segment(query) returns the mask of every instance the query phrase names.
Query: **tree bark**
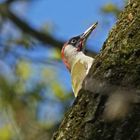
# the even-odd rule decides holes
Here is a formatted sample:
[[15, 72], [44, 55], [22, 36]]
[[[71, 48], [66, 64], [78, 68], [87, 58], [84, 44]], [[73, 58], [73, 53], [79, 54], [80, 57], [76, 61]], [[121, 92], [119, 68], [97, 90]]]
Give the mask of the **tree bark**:
[[[83, 89], [79, 92], [79, 96], [75, 100], [74, 104], [72, 106], [66, 114], [59, 128], [52, 138], [54, 140], [140, 140], [140, 105], [138, 99], [140, 95], [140, 31], [140, 0], [130, 0], [128, 4], [120, 15], [118, 20], [116, 24], [110, 33], [108, 39], [106, 40], [100, 53], [96, 56], [95, 61], [91, 68], [89, 73], [85, 80], [83, 85]], [[115, 109], [116, 100], [118, 98], [120, 102], [123, 97], [119, 110], [120, 112], [117, 111], [115, 115], [113, 113]], [[109, 108], [113, 108], [112, 112], [108, 112], [105, 114], [107, 107], [107, 102], [111, 102]], [[109, 98], [113, 95], [117, 95], [113, 98]], [[117, 97], [119, 94], [120, 98]]]

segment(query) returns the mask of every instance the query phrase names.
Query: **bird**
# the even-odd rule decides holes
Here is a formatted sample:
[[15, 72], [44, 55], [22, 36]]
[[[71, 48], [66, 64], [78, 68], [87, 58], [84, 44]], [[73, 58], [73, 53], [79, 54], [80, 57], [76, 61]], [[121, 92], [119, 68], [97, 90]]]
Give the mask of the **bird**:
[[89, 71], [89, 70], [95, 59], [92, 57], [86, 55], [84, 49], [85, 51], [85, 45], [88, 38], [92, 32], [96, 27], [98, 23], [97, 21], [96, 23], [92, 24], [85, 32], [77, 36], [73, 37], [66, 42], [63, 46], [61, 52], [61, 56], [64, 63], [66, 67], [69, 71], [71, 75], [72, 88], [74, 93], [75, 97], [77, 97], [78, 93], [82, 87], [83, 82], [85, 78]]

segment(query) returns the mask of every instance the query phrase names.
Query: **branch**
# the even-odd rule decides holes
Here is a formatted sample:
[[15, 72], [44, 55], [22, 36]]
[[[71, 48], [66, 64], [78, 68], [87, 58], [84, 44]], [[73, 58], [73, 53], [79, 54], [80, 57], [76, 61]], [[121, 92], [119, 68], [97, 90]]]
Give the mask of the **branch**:
[[[6, 4], [1, 4], [0, 7], [0, 14], [5, 17], [9, 19], [21, 30], [27, 34], [28, 34], [40, 41], [44, 43], [45, 44], [50, 45], [51, 47], [53, 46], [58, 48], [61, 49], [64, 43], [64, 41], [60, 41], [54, 38], [48, 34], [41, 32], [31, 27], [28, 23], [17, 16], [12, 12]], [[88, 55], [95, 56], [96, 53], [94, 52], [89, 51], [91, 50], [86, 50], [86, 52]]]
[[5, 3], [6, 4], [8, 5], [16, 1], [17, 0], [6, 0]]
[[9, 9], [6, 5], [1, 5], [0, 10], [0, 14], [5, 17], [6, 17], [12, 21], [16, 26], [24, 32], [32, 36], [42, 42], [46, 44], [53, 45], [51, 46], [56, 46], [60, 48], [62, 47], [63, 43], [62, 41], [59, 41], [55, 39], [49, 35], [41, 32], [34, 29], [24, 21], [18, 17], [10, 10]]
[[26, 1], [24, 2], [28, 1], [32, 1], [30, 0], [7, 0], [3, 3], [9, 5], [15, 2], [22, 1]]

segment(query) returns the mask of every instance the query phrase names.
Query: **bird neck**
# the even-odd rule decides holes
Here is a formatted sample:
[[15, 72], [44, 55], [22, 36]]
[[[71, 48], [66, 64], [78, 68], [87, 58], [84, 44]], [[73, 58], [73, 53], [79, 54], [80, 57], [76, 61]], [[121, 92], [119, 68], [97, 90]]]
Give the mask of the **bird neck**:
[[77, 49], [71, 45], [67, 45], [64, 50], [64, 55], [63, 60], [66, 65], [70, 71], [72, 67], [77, 60], [81, 60], [85, 58], [85, 54], [81, 51], [77, 51]]

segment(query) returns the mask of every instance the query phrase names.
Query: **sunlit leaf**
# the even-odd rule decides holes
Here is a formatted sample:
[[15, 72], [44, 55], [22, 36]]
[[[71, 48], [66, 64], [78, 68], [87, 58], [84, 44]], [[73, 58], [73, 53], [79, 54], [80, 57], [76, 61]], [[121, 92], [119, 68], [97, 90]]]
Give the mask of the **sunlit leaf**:
[[54, 71], [48, 68], [44, 68], [43, 70], [42, 68], [42, 76], [43, 78], [52, 79], [53, 78], [55, 73], [54, 72]]
[[52, 52], [52, 57], [59, 60], [61, 59], [61, 57], [60, 53], [58, 49], [54, 49]]
[[116, 15], [117, 17], [121, 11], [117, 6], [118, 5], [112, 4], [114, 3], [109, 3], [107, 4], [102, 7], [102, 11], [105, 13], [112, 13]]
[[52, 90], [57, 98], [61, 99], [62, 100], [66, 99], [65, 98], [65, 94], [64, 90], [59, 83], [58, 83], [54, 81], [51, 85]]
[[31, 68], [29, 63], [23, 60], [19, 62], [16, 67], [16, 73], [21, 79], [26, 80], [28, 79], [31, 73]]
[[12, 136], [12, 132], [9, 130], [11, 129], [9, 125], [7, 125], [0, 128], [0, 140], [11, 140]]

